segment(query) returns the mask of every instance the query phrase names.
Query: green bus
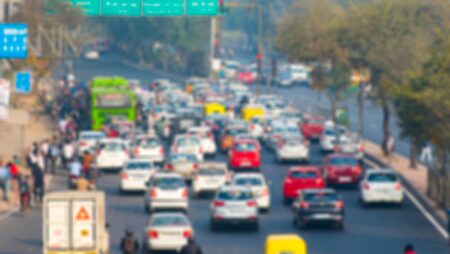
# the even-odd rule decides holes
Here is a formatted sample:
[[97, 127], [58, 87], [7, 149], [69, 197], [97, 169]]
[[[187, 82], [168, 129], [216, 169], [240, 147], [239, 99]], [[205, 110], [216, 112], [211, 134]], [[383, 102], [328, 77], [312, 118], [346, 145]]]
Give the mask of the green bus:
[[125, 78], [117, 77], [98, 77], [93, 79], [90, 87], [91, 109], [91, 128], [94, 130], [100, 130], [105, 123], [113, 118], [118, 118], [135, 123], [134, 122], [136, 117], [136, 97], [134, 91], [129, 87], [128, 82]]

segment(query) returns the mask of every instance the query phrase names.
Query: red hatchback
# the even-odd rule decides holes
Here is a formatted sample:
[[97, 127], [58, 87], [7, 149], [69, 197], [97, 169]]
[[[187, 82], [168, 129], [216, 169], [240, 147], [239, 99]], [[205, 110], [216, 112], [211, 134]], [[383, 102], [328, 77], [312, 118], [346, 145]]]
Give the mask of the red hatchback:
[[331, 184], [354, 185], [358, 184], [362, 176], [362, 169], [358, 161], [353, 155], [341, 154], [332, 154], [327, 157], [323, 166], [323, 172], [326, 176], [327, 180], [327, 183]]
[[237, 169], [259, 169], [261, 165], [261, 161], [260, 152], [255, 141], [247, 139], [241, 139], [235, 141], [232, 146], [229, 152], [229, 162], [230, 168]]
[[315, 166], [302, 166], [298, 167], [291, 167], [289, 170], [287, 175], [284, 180], [283, 187], [283, 200], [286, 205], [292, 200], [298, 197], [299, 191], [307, 189], [321, 189], [325, 188], [325, 181], [323, 177], [319, 168]]
[[303, 136], [307, 139], [319, 139], [322, 134], [324, 130], [324, 124], [323, 117], [319, 116], [310, 116], [306, 118], [305, 118], [300, 126], [301, 131]]

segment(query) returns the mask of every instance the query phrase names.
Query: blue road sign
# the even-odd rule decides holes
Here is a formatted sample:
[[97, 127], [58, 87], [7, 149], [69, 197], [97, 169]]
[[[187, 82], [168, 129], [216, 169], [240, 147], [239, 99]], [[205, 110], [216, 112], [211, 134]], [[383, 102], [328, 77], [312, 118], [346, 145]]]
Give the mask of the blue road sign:
[[15, 85], [14, 85], [16, 94], [17, 93], [29, 93], [31, 92], [32, 76], [30, 72], [16, 72], [15, 75]]
[[8, 23], [4, 24], [0, 24], [0, 58], [15, 58], [22, 59], [27, 57], [27, 46], [28, 26], [25, 24], [17, 24]]

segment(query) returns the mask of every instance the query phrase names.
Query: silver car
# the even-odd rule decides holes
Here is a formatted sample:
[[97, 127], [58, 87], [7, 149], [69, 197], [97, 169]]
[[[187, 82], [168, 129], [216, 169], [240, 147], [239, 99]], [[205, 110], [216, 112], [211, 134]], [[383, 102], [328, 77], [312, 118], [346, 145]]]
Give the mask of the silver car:
[[250, 189], [246, 187], [234, 186], [223, 186], [218, 190], [214, 199], [210, 207], [210, 226], [212, 231], [216, 231], [220, 226], [229, 225], [246, 225], [250, 226], [252, 230], [257, 231], [259, 230], [259, 220], [258, 205]]
[[169, 250], [174, 251], [180, 251], [187, 243], [188, 238], [193, 236], [193, 231], [190, 220], [183, 213], [175, 212], [162, 212], [160, 213], [156, 213], [151, 216], [149, 223], [145, 230], [145, 234], [143, 242], [145, 253], [149, 253], [151, 251], [165, 251]]
[[151, 212], [160, 209], [170, 209], [188, 211], [188, 190], [185, 182], [181, 175], [174, 173], [156, 173], [147, 184], [148, 188], [145, 197], [145, 207], [148, 212]]

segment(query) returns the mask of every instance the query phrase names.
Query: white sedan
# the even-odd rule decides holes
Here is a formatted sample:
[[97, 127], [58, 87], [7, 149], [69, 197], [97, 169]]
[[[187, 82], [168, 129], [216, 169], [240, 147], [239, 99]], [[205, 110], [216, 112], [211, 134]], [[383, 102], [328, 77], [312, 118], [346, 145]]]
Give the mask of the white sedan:
[[270, 207], [271, 202], [270, 193], [270, 189], [267, 183], [263, 174], [259, 173], [239, 173], [234, 175], [232, 182], [231, 181], [232, 185], [244, 187], [249, 187], [251, 190], [256, 200], [259, 209], [266, 211], [268, 211]]
[[192, 189], [195, 197], [201, 194], [208, 192], [215, 192], [229, 180], [229, 173], [225, 163], [206, 162], [201, 164], [199, 168], [194, 174], [192, 182]]
[[217, 153], [217, 149], [215, 141], [214, 136], [210, 127], [204, 126], [202, 127], [193, 127], [189, 128], [187, 133], [194, 136], [198, 136], [200, 140], [203, 150], [205, 155], [213, 156]]
[[174, 173], [156, 173], [147, 184], [148, 188], [145, 197], [145, 207], [147, 211], [151, 212], [160, 209], [170, 209], [187, 211], [188, 207], [188, 190], [184, 179], [181, 175]]
[[395, 172], [390, 169], [371, 169], [367, 170], [363, 179], [360, 184], [360, 199], [363, 205], [371, 203], [391, 203], [402, 204], [404, 198], [404, 194], [402, 185], [399, 178]]
[[203, 161], [204, 157], [204, 151], [199, 137], [198, 136], [186, 135], [177, 135], [173, 143], [172, 148], [172, 152], [175, 153], [184, 153], [193, 154], [197, 157], [198, 161]]
[[276, 151], [276, 160], [280, 163], [284, 161], [302, 161], [306, 162], [309, 161], [309, 146], [308, 141], [305, 140], [303, 141], [299, 139], [287, 139], [286, 141], [282, 142], [277, 146]]
[[106, 136], [103, 132], [99, 131], [81, 131], [79, 135], [78, 142], [78, 151], [80, 155], [84, 153], [86, 151], [93, 151], [98, 142], [102, 139], [106, 138]]
[[151, 251], [174, 251], [178, 252], [186, 245], [189, 238], [193, 236], [193, 229], [190, 221], [185, 214], [177, 212], [163, 212], [159, 213], [156, 213], [151, 216], [149, 223], [145, 230], [146, 235], [144, 237], [144, 249], [145, 253], [149, 253]]
[[133, 151], [134, 157], [139, 158], [145, 158], [155, 163], [163, 163], [165, 158], [165, 151], [163, 146], [159, 140], [156, 136], [147, 136], [145, 137], [139, 137], [134, 141], [133, 146]]
[[124, 166], [120, 173], [120, 188], [121, 192], [128, 191], [144, 191], [147, 189], [146, 184], [153, 174], [155, 174], [157, 170], [151, 161], [144, 159], [132, 159], [127, 161]]
[[95, 164], [98, 169], [105, 170], [114, 170], [121, 169], [124, 165], [125, 161], [127, 161], [130, 157], [128, 149], [126, 142], [121, 139], [111, 139], [107, 138], [109, 139], [104, 139], [100, 141], [99, 148], [96, 159], [96, 164]]

